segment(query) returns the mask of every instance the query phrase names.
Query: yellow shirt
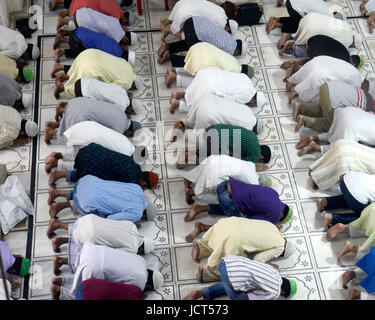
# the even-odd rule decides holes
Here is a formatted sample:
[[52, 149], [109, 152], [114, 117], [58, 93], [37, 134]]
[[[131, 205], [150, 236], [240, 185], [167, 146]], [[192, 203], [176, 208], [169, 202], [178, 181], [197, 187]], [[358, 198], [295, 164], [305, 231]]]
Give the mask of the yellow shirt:
[[132, 68], [132, 67], [125, 59], [116, 57], [100, 50], [94, 49], [89, 49], [82, 52], [77, 56], [68, 72], [69, 79], [64, 86], [66, 92], [68, 96], [73, 98], [75, 97], [74, 90], [75, 82], [83, 77], [94, 78], [103, 82], [115, 84], [127, 90], [131, 87], [136, 77]]
[[208, 43], [204, 42], [200, 42], [190, 47], [185, 59], [185, 65], [184, 67], [187, 72], [194, 76], [200, 69], [213, 66], [226, 71], [235, 72], [241, 72], [242, 67], [238, 61], [233, 56], [218, 48]]
[[16, 62], [12, 59], [7, 57], [8, 56], [0, 55], [0, 73], [2, 73], [6, 75], [12, 79], [16, 79], [16, 78], [18, 75], [18, 70]]
[[246, 256], [250, 253], [255, 253], [253, 260], [262, 262], [266, 262], [281, 255], [284, 250], [285, 240], [283, 236], [275, 225], [267, 221], [262, 220], [234, 217], [230, 217], [221, 219], [204, 234], [203, 238], [213, 250], [212, 254], [208, 257], [207, 268], [216, 268], [222, 258], [229, 255]]
[[368, 250], [373, 246], [375, 245], [375, 203], [372, 203], [372, 204], [368, 206], [361, 212], [361, 216], [356, 220], [351, 222], [349, 225], [351, 227], [365, 230], [366, 232], [366, 236], [369, 238], [362, 245], [359, 249], [360, 251], [364, 250]]

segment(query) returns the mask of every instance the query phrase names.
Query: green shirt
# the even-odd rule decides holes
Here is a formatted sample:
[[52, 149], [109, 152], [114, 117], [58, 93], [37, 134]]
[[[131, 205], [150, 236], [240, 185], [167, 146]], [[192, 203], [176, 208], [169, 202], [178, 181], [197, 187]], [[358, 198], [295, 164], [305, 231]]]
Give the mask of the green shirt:
[[[216, 131], [218, 135], [219, 144], [220, 148], [220, 153], [225, 153], [229, 146], [229, 155], [234, 156], [240, 156], [242, 160], [249, 161], [256, 163], [258, 162], [261, 152], [260, 145], [257, 137], [255, 133], [244, 128], [239, 126], [235, 126], [222, 124], [212, 126]], [[237, 144], [241, 150], [235, 152], [235, 148], [237, 148]]]

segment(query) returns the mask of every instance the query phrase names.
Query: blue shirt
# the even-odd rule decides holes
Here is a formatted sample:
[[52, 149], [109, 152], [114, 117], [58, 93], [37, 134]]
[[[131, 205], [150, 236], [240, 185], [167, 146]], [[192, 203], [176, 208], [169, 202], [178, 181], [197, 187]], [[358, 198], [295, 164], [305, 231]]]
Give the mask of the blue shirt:
[[86, 49], [97, 49], [117, 57], [122, 57], [123, 53], [123, 49], [120, 46], [115, 40], [108, 36], [88, 29], [83, 27], [79, 27], [74, 31], [76, 36], [79, 38]]
[[116, 181], [103, 180], [91, 175], [86, 175], [77, 182], [74, 188], [74, 192], [73, 199], [76, 206], [88, 214], [96, 214], [111, 220], [126, 220], [134, 222], [139, 221], [148, 205], [144, 197], [143, 189], [138, 184], [118, 182]]

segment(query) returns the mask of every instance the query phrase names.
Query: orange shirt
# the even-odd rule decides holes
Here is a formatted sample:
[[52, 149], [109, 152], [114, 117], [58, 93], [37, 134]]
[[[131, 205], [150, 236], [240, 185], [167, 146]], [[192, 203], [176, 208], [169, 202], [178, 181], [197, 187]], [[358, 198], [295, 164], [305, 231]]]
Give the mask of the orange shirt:
[[121, 8], [119, 4], [119, 3], [114, 0], [73, 0], [71, 3], [69, 10], [69, 15], [72, 16], [74, 15], [76, 11], [82, 8], [90, 8], [101, 13], [111, 16], [115, 18], [120, 19], [123, 15], [124, 17], [124, 12]]

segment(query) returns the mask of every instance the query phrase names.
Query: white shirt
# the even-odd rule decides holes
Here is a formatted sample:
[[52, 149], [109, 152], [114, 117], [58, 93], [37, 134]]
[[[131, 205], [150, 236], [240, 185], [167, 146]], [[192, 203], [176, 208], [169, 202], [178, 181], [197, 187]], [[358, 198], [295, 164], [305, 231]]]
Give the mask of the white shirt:
[[375, 201], [375, 174], [369, 174], [362, 172], [357, 172], [351, 171], [353, 172], [346, 173], [343, 178], [346, 186], [353, 197], [358, 201], [363, 204], [367, 204], [371, 203]]
[[314, 12], [329, 16], [332, 16], [332, 14], [329, 10], [329, 8], [326, 2], [322, 0], [290, 0], [291, 5], [302, 17], [309, 13]]
[[309, 61], [305, 64], [294, 74], [287, 80], [295, 84], [296, 84], [295, 89], [299, 96], [300, 101], [307, 102], [317, 96], [319, 97], [320, 89], [321, 85], [330, 80], [340, 80], [357, 87], [361, 87], [363, 77], [359, 71], [359, 70], [349, 63], [345, 61], [328, 56], [322, 56], [318, 56]]
[[83, 246], [81, 251], [75, 262], [76, 271], [71, 289], [71, 293], [74, 294], [79, 285], [84, 281], [91, 278], [95, 278], [115, 282], [120, 282], [126, 284], [136, 285], [143, 291], [146, 285], [148, 273], [145, 260], [139, 255], [120, 250], [93, 244], [87, 241]]
[[91, 30], [99, 33], [104, 34], [112, 38], [118, 42], [120, 42], [125, 35], [125, 32], [122, 27], [118, 19], [115, 18], [96, 11], [90, 8], [81, 8], [76, 11], [75, 15], [77, 23], [79, 27], [84, 27]]
[[207, 19], [212, 23], [224, 29], [228, 19], [225, 12], [223, 8], [209, 1], [205, 0], [179, 0], [174, 6], [170, 14], [169, 19], [173, 21], [170, 28], [173, 33], [177, 33], [182, 30], [185, 21], [189, 18], [194, 16], [198, 16], [203, 17]]
[[78, 146], [81, 148], [90, 144], [91, 143], [96, 143], [104, 147], [117, 152], [130, 156], [134, 153], [135, 148], [127, 137], [124, 135], [93, 121], [85, 121], [77, 123], [64, 132], [64, 136], [66, 137], [67, 141], [67, 148], [73, 148], [74, 146]]
[[15, 60], [17, 60], [23, 55], [26, 50], [28, 45], [23, 35], [19, 32], [0, 25], [0, 54], [6, 56]]
[[227, 71], [214, 67], [207, 67], [199, 70], [196, 74], [192, 82], [185, 91], [185, 99], [190, 107], [205, 96], [210, 94], [225, 98], [232, 101], [243, 104], [249, 103], [256, 93], [257, 92], [252, 83], [251, 79], [246, 74]]
[[120, 221], [102, 218], [94, 214], [90, 214], [79, 218], [76, 222], [76, 227], [73, 232], [73, 240], [77, 240], [81, 243], [90, 242], [94, 244], [107, 246], [113, 248], [117, 248], [128, 252], [137, 253], [139, 248], [143, 242], [143, 237], [138, 233], [136, 225], [133, 222], [124, 220]]
[[248, 130], [252, 131], [256, 124], [257, 120], [250, 107], [246, 105], [237, 103], [233, 101], [214, 95], [207, 95], [195, 103], [189, 111], [187, 115], [187, 119], [186, 123], [188, 127], [196, 129], [205, 129], [216, 124], [226, 124], [236, 126], [240, 126]]
[[93, 78], [82, 77], [81, 80], [81, 86], [82, 96], [92, 98], [97, 100], [114, 104], [119, 105], [124, 112], [129, 105], [130, 101], [128, 95], [125, 89], [117, 85], [110, 83], [103, 82]]
[[370, 12], [375, 11], [375, 0], [370, 0], [366, 2], [365, 7], [368, 13], [372, 13]]

